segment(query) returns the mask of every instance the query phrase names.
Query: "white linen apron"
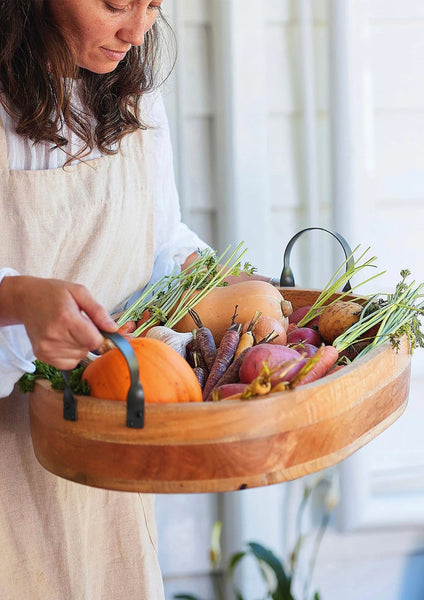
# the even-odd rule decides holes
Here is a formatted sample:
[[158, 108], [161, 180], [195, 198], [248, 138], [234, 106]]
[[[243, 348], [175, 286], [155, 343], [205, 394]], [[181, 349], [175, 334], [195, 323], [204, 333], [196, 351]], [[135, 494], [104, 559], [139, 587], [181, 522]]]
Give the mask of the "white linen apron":
[[[161, 600], [164, 596], [157, 556], [157, 537], [154, 518], [153, 496], [97, 489], [67, 481], [51, 474], [41, 467], [34, 456], [30, 437], [27, 399], [15, 390], [11, 396], [0, 400], [0, 600]], [[22, 274], [63, 279], [86, 285], [94, 297], [110, 311], [149, 280], [153, 264], [153, 202], [151, 185], [152, 177], [153, 135], [151, 131], [140, 131], [125, 138], [119, 154], [52, 170], [28, 171], [11, 171], [8, 167], [6, 141], [3, 127], [0, 122], [0, 265], [14, 268]]]

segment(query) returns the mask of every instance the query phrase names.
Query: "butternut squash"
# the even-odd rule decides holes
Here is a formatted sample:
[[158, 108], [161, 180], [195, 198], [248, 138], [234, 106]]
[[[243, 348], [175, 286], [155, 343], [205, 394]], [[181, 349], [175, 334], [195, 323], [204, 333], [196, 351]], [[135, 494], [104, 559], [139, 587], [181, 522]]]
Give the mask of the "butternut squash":
[[[237, 304], [237, 323], [244, 323], [252, 318], [256, 311], [260, 311], [264, 315], [274, 317], [280, 321], [284, 319], [282, 308], [283, 297], [276, 287], [266, 282], [254, 280], [249, 280], [222, 287], [217, 287], [213, 290], [195, 306], [195, 311], [200, 317], [202, 324], [210, 329], [218, 346], [226, 330], [230, 324]], [[186, 314], [174, 327], [175, 331], [184, 332], [192, 331], [195, 327], [192, 317]]]

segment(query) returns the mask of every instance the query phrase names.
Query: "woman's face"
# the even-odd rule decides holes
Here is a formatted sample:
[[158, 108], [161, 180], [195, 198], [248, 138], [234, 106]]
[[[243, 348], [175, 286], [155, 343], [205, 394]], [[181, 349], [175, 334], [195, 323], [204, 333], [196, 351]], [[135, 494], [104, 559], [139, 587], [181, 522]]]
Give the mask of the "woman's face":
[[144, 36], [154, 23], [163, 0], [49, 0], [49, 8], [54, 20], [69, 44], [76, 53], [76, 62], [78, 66], [93, 72], [101, 74], [113, 71], [131, 47], [143, 44]]

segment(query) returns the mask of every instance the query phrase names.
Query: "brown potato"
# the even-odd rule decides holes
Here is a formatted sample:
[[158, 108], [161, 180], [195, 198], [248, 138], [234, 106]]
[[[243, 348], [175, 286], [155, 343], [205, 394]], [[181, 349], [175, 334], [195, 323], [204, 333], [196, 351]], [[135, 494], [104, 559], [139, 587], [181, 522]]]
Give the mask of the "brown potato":
[[334, 340], [352, 325], [359, 320], [362, 310], [362, 306], [355, 302], [340, 300], [326, 307], [320, 316], [318, 328], [319, 329], [319, 333], [326, 344], [332, 344]]

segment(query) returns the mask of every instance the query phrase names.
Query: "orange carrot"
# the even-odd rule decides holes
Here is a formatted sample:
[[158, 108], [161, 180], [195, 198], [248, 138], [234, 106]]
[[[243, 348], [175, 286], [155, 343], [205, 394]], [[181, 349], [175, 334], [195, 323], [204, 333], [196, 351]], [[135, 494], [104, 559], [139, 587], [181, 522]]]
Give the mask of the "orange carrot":
[[[330, 345], [322, 345], [312, 357], [308, 359], [302, 370], [305, 369], [305, 374], [302, 376], [301, 372], [299, 372], [299, 378], [295, 385], [303, 385], [314, 381], [324, 376], [331, 369], [338, 359], [339, 354], [335, 347]], [[308, 363], [314, 366], [309, 370], [307, 369]]]
[[254, 337], [252, 332], [248, 330], [240, 336], [240, 339], [235, 353], [234, 358], [237, 358], [244, 350], [253, 346], [254, 344]]
[[340, 364], [339, 365], [335, 364], [329, 371], [327, 371], [326, 375], [329, 375], [342, 369], [345, 368], [346, 365]]
[[128, 321], [121, 325], [117, 331], [118, 334], [124, 335], [133, 333], [136, 329], [137, 325], [135, 321]]

